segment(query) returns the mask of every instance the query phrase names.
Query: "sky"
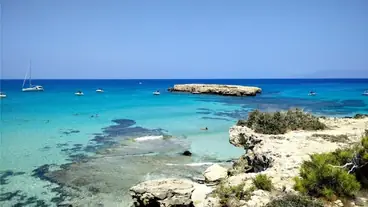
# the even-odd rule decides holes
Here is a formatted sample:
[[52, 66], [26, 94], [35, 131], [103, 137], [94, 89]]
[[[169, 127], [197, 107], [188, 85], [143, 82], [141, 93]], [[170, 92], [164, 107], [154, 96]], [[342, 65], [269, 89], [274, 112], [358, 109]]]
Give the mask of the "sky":
[[217, 0], [0, 0], [2, 11], [1, 15], [2, 33], [1, 78], [22, 79], [28, 70], [30, 58], [32, 62], [32, 78], [98, 78], [131, 79], [150, 78], [154, 79], [199, 78], [368, 78], [368, 0], [233, 0], [229, 1]]

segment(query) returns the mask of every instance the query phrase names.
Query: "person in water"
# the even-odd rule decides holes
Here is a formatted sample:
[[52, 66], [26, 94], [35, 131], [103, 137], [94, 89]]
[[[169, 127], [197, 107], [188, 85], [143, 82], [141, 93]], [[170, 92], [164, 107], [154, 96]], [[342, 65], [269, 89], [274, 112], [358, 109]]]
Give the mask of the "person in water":
[[205, 128], [201, 128], [201, 130], [208, 130], [208, 128], [206, 126]]

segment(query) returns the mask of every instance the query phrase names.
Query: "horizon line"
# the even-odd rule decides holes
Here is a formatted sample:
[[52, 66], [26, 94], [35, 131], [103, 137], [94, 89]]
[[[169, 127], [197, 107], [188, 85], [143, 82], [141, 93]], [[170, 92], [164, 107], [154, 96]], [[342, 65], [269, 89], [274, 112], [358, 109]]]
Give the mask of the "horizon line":
[[[36, 78], [31, 80], [138, 80], [136, 81], [143, 80], [194, 80], [364, 80], [368, 79], [368, 77], [364, 78], [140, 78], [142, 79], [136, 78]], [[17, 78], [0, 78], [0, 82], [3, 80], [23, 80], [25, 79]]]
[[[331, 78], [325, 77], [327, 78], [320, 77], [322, 78], [140, 78], [142, 79], [136, 78], [35, 78], [31, 80], [361, 80], [368, 79], [368, 77], [360, 78]], [[23, 80], [25, 79], [19, 78], [0, 78], [0, 82], [2, 80]]]

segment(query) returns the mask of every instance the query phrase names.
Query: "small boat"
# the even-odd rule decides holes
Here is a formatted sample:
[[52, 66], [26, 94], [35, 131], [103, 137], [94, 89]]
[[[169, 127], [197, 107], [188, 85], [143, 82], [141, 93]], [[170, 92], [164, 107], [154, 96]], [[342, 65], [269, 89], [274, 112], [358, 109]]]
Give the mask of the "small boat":
[[308, 95], [310, 96], [314, 96], [317, 95], [316, 92], [310, 91]]
[[160, 93], [157, 89], [157, 91], [153, 92], [153, 95], [160, 95]]
[[27, 81], [28, 72], [27, 72], [23, 82], [22, 91], [25, 92], [35, 92], [44, 91], [44, 88], [42, 86], [38, 85], [32, 85], [31, 70], [32, 69], [31, 65], [31, 61], [30, 60], [29, 71], [29, 79], [28, 77], [29, 82], [29, 86], [27, 87], [25, 87], [26, 79]]
[[0, 98], [6, 98], [6, 94], [2, 92], [0, 92]]
[[104, 92], [103, 89], [100, 88], [95, 91], [98, 93], [103, 93]]
[[363, 92], [362, 95], [367, 96], [368, 96], [368, 90], [367, 90]]
[[83, 96], [85, 94], [81, 91], [78, 91], [74, 94], [78, 96]]
[[200, 94], [200, 92], [192, 91], [194, 92], [190, 92], [193, 94]]

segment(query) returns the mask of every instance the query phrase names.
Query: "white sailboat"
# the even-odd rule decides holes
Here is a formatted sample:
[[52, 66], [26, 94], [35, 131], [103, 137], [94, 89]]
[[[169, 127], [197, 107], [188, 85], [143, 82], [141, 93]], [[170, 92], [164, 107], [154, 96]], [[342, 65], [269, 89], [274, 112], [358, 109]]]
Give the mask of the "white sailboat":
[[[23, 82], [22, 91], [25, 92], [31, 92], [44, 91], [44, 88], [42, 86], [38, 85], [32, 85], [31, 74], [32, 70], [31, 72], [32, 66], [31, 67], [31, 62], [30, 60], [29, 71], [26, 74], [26, 75]], [[26, 80], [27, 80], [28, 73], [29, 72], [29, 79], [28, 77], [29, 82], [29, 86], [27, 87], [25, 87]]]
[[104, 91], [104, 90], [100, 88], [95, 91], [98, 93], [103, 93]]
[[84, 96], [84, 93], [82, 91], [78, 91], [74, 94], [77, 96]]
[[2, 92], [0, 92], [0, 98], [6, 98], [6, 94]]
[[160, 93], [158, 89], [157, 91], [153, 92], [153, 95], [160, 95]]

